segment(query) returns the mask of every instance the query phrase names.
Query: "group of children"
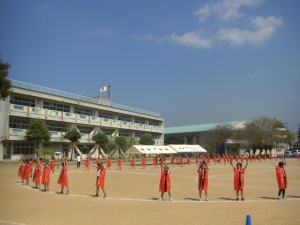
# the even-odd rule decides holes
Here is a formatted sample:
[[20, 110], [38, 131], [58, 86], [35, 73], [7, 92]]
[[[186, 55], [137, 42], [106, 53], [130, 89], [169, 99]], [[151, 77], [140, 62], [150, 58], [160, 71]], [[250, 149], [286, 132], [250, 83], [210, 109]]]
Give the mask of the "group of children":
[[[21, 179], [22, 183], [29, 185], [29, 177], [32, 177], [37, 189], [41, 190], [40, 185], [41, 184], [45, 185], [43, 191], [49, 191], [50, 176], [51, 172], [54, 173], [55, 167], [55, 161], [53, 157], [49, 163], [42, 164], [42, 159], [38, 159], [35, 164], [33, 176], [32, 174], [33, 164], [33, 159], [27, 160], [28, 159], [22, 161], [19, 167], [18, 175]], [[248, 165], [248, 161], [246, 158], [246, 163], [243, 169], [241, 162], [237, 162], [236, 166], [233, 166], [233, 159], [229, 159], [229, 163], [233, 167], [234, 177], [234, 190], [236, 193], [236, 201], [245, 200], [244, 195], [244, 177], [245, 171]], [[209, 170], [208, 165], [209, 162], [204, 156], [197, 169], [198, 175], [198, 181], [199, 201], [202, 201], [202, 193], [204, 190], [204, 200], [208, 202], [208, 174]], [[102, 189], [104, 198], [108, 197], [107, 196], [104, 186], [105, 186], [105, 180], [106, 168], [100, 158], [97, 159], [96, 164], [90, 162], [89, 158], [85, 158], [85, 165], [86, 171], [89, 171], [89, 164], [97, 168], [96, 185], [96, 192], [95, 196], [98, 197], [100, 188]], [[166, 160], [162, 157], [160, 158], [161, 174], [159, 185], [159, 191], [161, 194], [159, 201], [163, 201], [164, 193], [167, 192], [169, 196], [169, 200], [172, 201], [171, 192], [171, 187], [170, 168], [164, 164]], [[278, 199], [285, 199], [285, 190], [288, 185], [288, 179], [286, 171], [286, 164], [284, 156], [281, 161], [277, 165], [277, 158], [275, 163], [276, 169], [276, 174], [279, 190], [278, 195]], [[61, 187], [61, 194], [64, 194], [64, 189], [66, 186], [66, 194], [69, 194], [68, 177], [67, 175], [68, 171], [68, 162], [66, 158], [62, 157], [61, 162], [62, 167], [59, 178], [57, 182]], [[144, 170], [146, 167], [146, 158], [144, 156], [141, 163]], [[131, 164], [131, 169], [135, 169], [135, 159], [132, 157]], [[118, 170], [121, 170], [122, 161], [120, 157], [118, 160]], [[107, 168], [111, 169], [111, 159], [107, 158]], [[154, 157], [153, 162], [154, 168], [156, 168], [158, 159]], [[174, 156], [171, 159], [171, 165], [173, 166], [175, 162]], [[199, 158], [196, 158], [196, 166], [199, 162]], [[182, 160], [180, 157], [179, 162], [182, 166]]]
[[[230, 163], [233, 169], [234, 177], [234, 190], [236, 193], [236, 201], [242, 200], [243, 201], [245, 200], [244, 195], [244, 184], [245, 176], [244, 178], [245, 171], [248, 165], [248, 159], [243, 169], [242, 163], [238, 162], [234, 167], [232, 161]], [[277, 158], [275, 164], [277, 181], [279, 190], [278, 195], [278, 200], [285, 199], [285, 191], [288, 186], [288, 178], [286, 170], [286, 162], [283, 156], [283, 161], [277, 162]], [[208, 173], [209, 169], [207, 163], [204, 161], [202, 161], [199, 166], [197, 171], [198, 173], [198, 183], [199, 197], [199, 201], [202, 201], [202, 193], [204, 190], [205, 196], [205, 201], [208, 201]], [[171, 192], [171, 187], [170, 170], [168, 166], [164, 166], [163, 170], [161, 173], [161, 177], [160, 181], [159, 190], [161, 194], [159, 201], [162, 201], [165, 192], [168, 192], [169, 196], [169, 200], [172, 201]]]
[[[54, 156], [50, 161], [43, 164], [43, 160], [41, 158], [36, 160], [34, 168], [33, 167], [33, 163], [34, 163], [32, 159], [29, 160], [27, 159], [20, 162], [18, 173], [18, 178], [19, 176], [21, 184], [29, 185], [29, 178], [32, 178], [32, 180], [35, 184], [35, 188], [42, 191], [49, 191], [50, 177], [51, 172], [54, 173], [55, 169], [55, 161]], [[67, 195], [69, 192], [67, 174], [67, 161], [64, 157], [62, 160], [62, 167], [60, 175], [57, 183], [61, 185], [61, 192], [59, 193], [63, 193], [63, 190], [65, 186], [67, 190]], [[41, 189], [40, 185], [43, 184], [45, 189]], [[31, 172], [34, 171], [33, 173]]]

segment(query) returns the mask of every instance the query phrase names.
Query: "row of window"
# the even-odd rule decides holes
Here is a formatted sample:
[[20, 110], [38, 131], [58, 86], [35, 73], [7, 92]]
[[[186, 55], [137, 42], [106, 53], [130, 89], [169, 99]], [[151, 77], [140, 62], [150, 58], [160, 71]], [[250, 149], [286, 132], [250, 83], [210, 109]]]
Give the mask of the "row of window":
[[[29, 121], [28, 119], [17, 118], [15, 117], [10, 117], [9, 123], [9, 127], [11, 128], [22, 129], [28, 129]], [[58, 132], [67, 132], [68, 130], [66, 124], [61, 123], [47, 122], [47, 124], [49, 131]], [[83, 134], [89, 134], [93, 131], [94, 127], [82, 126], [77, 126], [78, 130]], [[119, 130], [119, 136], [131, 137], [132, 135], [132, 131], [130, 130]], [[105, 128], [101, 128], [102, 132], [107, 135], [111, 136], [113, 134], [114, 130], [114, 129]], [[141, 132], [135, 132], [135, 137], [139, 137], [141, 134]], [[159, 138], [159, 134], [153, 134], [154, 139], [155, 138]]]
[[[12, 95], [10, 98], [10, 103], [12, 104], [26, 106], [32, 107], [36, 107], [39, 105], [39, 101], [37, 100], [24, 97], [16, 96]], [[43, 109], [45, 109], [57, 111], [67, 112], [71, 113], [71, 107], [72, 106], [63, 104], [52, 102], [44, 101], [43, 104]], [[131, 122], [131, 118], [129, 116], [125, 115], [118, 115], [104, 111], [98, 111], [98, 114], [100, 118], [111, 119], [116, 119], [128, 122]], [[77, 107], [74, 108], [74, 113], [82, 115], [90, 116], [94, 116], [93, 110], [85, 108]], [[134, 118], [134, 123], [145, 124], [145, 120], [138, 118]], [[159, 122], [157, 121], [149, 121], [149, 125], [158, 126], [159, 126]]]
[[6, 148], [6, 153], [7, 155], [11, 155], [16, 154], [14, 155], [22, 154], [27, 155], [34, 154], [35, 152], [35, 145], [32, 143], [9, 143]]
[[43, 108], [46, 109], [57, 111], [68, 112], [70, 112], [70, 106], [68, 105], [61, 104], [57, 103], [49, 102], [44, 101], [43, 104]]

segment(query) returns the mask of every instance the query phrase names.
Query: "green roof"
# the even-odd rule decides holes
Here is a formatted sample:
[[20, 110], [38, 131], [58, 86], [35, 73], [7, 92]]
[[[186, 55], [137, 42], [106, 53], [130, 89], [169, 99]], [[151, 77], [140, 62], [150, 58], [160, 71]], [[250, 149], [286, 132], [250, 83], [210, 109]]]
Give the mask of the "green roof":
[[172, 127], [165, 127], [164, 132], [165, 134], [169, 134], [186, 133], [191, 133], [207, 131], [211, 130], [215, 128], [220, 125], [225, 125], [227, 124], [231, 126], [234, 126], [240, 123], [247, 122], [245, 121], [230, 121], [232, 122], [215, 123], [203, 124], [195, 125], [191, 125]]

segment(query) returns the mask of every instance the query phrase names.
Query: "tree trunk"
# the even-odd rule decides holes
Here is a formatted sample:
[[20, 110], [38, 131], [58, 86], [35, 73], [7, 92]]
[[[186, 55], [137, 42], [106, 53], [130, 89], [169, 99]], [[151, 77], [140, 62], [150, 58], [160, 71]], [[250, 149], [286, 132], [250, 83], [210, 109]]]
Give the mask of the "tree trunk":
[[71, 162], [73, 158], [73, 141], [72, 143], [71, 156]]

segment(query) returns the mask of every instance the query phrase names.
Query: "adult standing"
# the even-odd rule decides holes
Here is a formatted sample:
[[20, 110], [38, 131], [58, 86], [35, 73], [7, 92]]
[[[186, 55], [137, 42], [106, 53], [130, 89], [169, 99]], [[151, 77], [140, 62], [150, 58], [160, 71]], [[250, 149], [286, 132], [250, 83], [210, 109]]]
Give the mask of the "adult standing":
[[77, 156], [77, 168], [80, 168], [81, 162], [81, 157], [79, 153]]

